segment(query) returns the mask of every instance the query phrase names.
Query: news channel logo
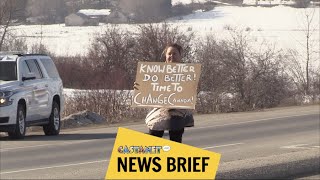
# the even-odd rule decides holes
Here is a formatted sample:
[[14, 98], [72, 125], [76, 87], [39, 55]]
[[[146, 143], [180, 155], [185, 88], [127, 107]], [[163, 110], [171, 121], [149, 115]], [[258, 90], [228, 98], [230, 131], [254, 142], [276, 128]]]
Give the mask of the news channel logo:
[[119, 146], [118, 148], [118, 152], [121, 154], [160, 154], [162, 152], [167, 152], [171, 150], [171, 147], [166, 145], [167, 146], [134, 146], [136, 145], [130, 146], [125, 145], [123, 146]]

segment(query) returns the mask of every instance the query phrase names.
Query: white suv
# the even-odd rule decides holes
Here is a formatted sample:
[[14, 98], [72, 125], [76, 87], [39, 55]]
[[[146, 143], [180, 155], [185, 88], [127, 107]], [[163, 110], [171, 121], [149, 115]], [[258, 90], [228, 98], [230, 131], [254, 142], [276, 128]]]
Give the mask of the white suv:
[[54, 63], [50, 57], [46, 55], [36, 54], [0, 54], [0, 132], [7, 132], [10, 137], [19, 139], [24, 137], [26, 132], [26, 127], [31, 126], [43, 126], [44, 135], [58, 135], [60, 131], [60, 114], [63, 110], [64, 101], [63, 94], [63, 84]]

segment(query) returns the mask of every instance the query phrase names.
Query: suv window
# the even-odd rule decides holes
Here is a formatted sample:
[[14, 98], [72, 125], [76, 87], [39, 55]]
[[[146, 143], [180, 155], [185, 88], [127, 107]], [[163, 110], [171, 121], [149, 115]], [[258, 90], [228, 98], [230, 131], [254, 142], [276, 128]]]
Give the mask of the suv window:
[[55, 65], [51, 59], [40, 59], [46, 70], [49, 76], [49, 77], [54, 78], [58, 78], [60, 77]]
[[21, 68], [22, 76], [27, 76], [27, 73], [28, 75], [31, 71], [27, 64], [26, 65], [26, 61], [23, 61], [21, 65]]
[[7, 81], [12, 81], [17, 80], [17, 71], [16, 62], [1, 62], [0, 60], [0, 80]]
[[29, 59], [31, 60], [26, 60], [27, 65], [31, 72], [35, 74], [36, 78], [36, 79], [40, 79], [44, 77], [43, 76], [39, 66], [36, 60], [34, 59]]

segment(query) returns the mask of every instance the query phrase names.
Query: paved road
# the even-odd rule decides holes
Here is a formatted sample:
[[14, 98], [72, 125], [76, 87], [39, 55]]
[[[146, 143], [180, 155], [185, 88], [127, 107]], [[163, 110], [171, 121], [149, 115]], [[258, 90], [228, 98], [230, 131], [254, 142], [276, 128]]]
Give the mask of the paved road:
[[[192, 128], [186, 129], [183, 141], [187, 144], [201, 148], [221, 153], [222, 157], [221, 162], [230, 162], [252, 158], [264, 157], [268, 156], [314, 149], [319, 149], [320, 131], [319, 106], [307, 106], [303, 107], [295, 107], [274, 109], [258, 112], [221, 114], [217, 115], [201, 115], [195, 116], [196, 122], [196, 126]], [[16, 141], [9, 140], [5, 137], [0, 137], [0, 179], [100, 179], [104, 178], [117, 130], [117, 127], [108, 127], [83, 130], [64, 131], [59, 137], [45, 137], [40, 133], [27, 136], [24, 140]], [[147, 132], [146, 126], [141, 124], [122, 127], [124, 127], [143, 132]], [[165, 138], [168, 138], [168, 134], [165, 134]]]

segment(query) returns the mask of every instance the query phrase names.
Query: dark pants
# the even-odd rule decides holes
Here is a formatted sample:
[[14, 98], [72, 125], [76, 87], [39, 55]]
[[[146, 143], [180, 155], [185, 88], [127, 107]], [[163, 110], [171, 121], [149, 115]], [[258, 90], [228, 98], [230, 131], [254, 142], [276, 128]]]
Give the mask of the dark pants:
[[[182, 141], [182, 136], [184, 132], [184, 127], [183, 129], [177, 130], [169, 130], [169, 132], [170, 140], [173, 141], [181, 143]], [[157, 137], [163, 137], [164, 131], [150, 130], [149, 128], [149, 134]]]

